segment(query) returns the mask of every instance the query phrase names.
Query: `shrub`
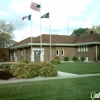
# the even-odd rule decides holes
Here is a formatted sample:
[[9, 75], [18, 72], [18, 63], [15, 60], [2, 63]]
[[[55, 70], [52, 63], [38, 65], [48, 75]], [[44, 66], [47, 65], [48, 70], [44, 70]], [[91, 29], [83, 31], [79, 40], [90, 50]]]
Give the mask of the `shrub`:
[[6, 71], [0, 70], [0, 79], [2, 79], [6, 80], [10, 78], [13, 78], [13, 74], [10, 73], [10, 71]]
[[0, 64], [0, 69], [5, 70], [10, 70], [12, 64], [2, 64], [1, 66]]
[[53, 58], [52, 62], [51, 60], [50, 62], [53, 64], [60, 64], [60, 59], [57, 55], [54, 60]]
[[60, 59], [54, 59], [50, 62], [53, 64], [60, 64]]
[[85, 57], [81, 57], [81, 61], [84, 61], [85, 59]]
[[0, 65], [0, 69], [3, 69], [3, 65]]
[[39, 72], [40, 74], [39, 70], [41, 69], [42, 65], [41, 66], [40, 62], [32, 62], [28, 64], [24, 67], [24, 78], [33, 78], [39, 76]]
[[56, 59], [60, 59], [57, 55], [55, 58]]
[[28, 64], [30, 62], [27, 60], [23, 60], [20, 62]]
[[57, 70], [52, 64], [43, 62], [32, 62], [27, 64], [23, 63], [16, 64], [12, 67], [11, 71], [16, 78], [33, 78], [39, 76], [48, 77], [52, 76], [56, 76], [57, 74]]
[[17, 63], [19, 64], [14, 64], [11, 69], [11, 72], [14, 76], [18, 78], [22, 78], [24, 71], [24, 66], [27, 64], [23, 63]]
[[40, 71], [39, 76], [46, 77], [50, 77], [57, 76], [57, 68], [53, 65], [50, 63], [43, 63], [45, 64], [41, 67]]
[[66, 56], [65, 58], [64, 56], [64, 61], [68, 61], [69, 59], [70, 58]]
[[73, 61], [77, 61], [78, 59], [75, 55], [72, 59]]

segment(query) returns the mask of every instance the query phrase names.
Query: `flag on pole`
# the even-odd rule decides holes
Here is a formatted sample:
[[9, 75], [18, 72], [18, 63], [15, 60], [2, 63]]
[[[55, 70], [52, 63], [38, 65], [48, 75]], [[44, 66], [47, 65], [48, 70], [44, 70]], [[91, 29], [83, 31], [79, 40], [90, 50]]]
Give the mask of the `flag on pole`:
[[37, 4], [38, 3], [31, 2], [31, 4], [30, 8], [36, 11], [40, 12], [41, 5]]
[[28, 20], [31, 20], [31, 15], [29, 15], [28, 18]]
[[47, 13], [42, 16], [40, 17], [43, 18], [49, 18], [49, 13]]
[[22, 20], [26, 19], [27, 17], [28, 16], [23, 16]]
[[31, 15], [27, 15], [29, 16], [24, 16], [23, 15], [22, 20], [26, 20], [24, 19], [28, 18], [28, 20], [31, 20]]

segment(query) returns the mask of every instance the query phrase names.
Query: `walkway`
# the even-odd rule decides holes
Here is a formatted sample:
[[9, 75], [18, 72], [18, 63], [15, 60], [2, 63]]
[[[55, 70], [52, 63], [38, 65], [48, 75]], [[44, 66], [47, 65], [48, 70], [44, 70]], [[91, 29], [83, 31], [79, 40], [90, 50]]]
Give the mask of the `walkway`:
[[85, 77], [96, 76], [100, 76], [100, 74], [81, 74], [81, 75], [69, 73], [62, 72], [58, 71], [58, 76], [54, 77], [47, 77], [49, 78], [43, 77], [38, 77], [30, 79], [14, 79], [4, 80], [0, 80], [0, 84], [16, 83], [25, 82], [34, 81], [39, 81], [46, 80], [57, 79], [68, 78], [72, 78]]

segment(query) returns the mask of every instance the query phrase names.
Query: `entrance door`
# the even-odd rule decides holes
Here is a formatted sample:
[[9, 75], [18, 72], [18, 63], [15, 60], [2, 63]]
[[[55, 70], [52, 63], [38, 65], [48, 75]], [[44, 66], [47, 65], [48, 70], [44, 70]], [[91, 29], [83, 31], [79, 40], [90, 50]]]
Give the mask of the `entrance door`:
[[40, 50], [34, 50], [34, 61], [36, 62], [40, 62], [40, 52], [41, 54]]
[[14, 61], [17, 61], [17, 52], [14, 52]]

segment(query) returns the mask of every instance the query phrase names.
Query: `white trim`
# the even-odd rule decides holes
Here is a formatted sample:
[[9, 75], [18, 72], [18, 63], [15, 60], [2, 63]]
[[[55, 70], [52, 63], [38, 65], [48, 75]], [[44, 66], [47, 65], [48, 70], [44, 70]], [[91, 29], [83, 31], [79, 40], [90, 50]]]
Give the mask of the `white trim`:
[[56, 56], [59, 56], [59, 49], [57, 49], [56, 52]]
[[[64, 44], [52, 43], [51, 42], [51, 46], [80, 46], [89, 45], [96, 44], [100, 44], [100, 42], [86, 42], [88, 43], [83, 43], [71, 44], [66, 44], [68, 43]], [[34, 46], [39, 45], [41, 44], [39, 43], [31, 43], [33, 44], [29, 43], [25, 43], [27, 44], [22, 44], [18, 46], [14, 46], [10, 48], [12, 49], [26, 47], [28, 47], [32, 45], [36, 45]], [[50, 46], [50, 43], [42, 43], [43, 46]]]
[[61, 50], [61, 55], [64, 56], [64, 49]]
[[34, 50], [36, 50], [41, 51], [40, 56], [40, 61], [43, 62], [44, 60], [44, 48], [33, 48], [32, 51], [31, 57], [31, 61], [34, 62]]
[[78, 46], [77, 48], [77, 52], [85, 52], [89, 51], [88, 48], [88, 46]]
[[17, 51], [14, 51], [14, 61], [17, 61]]
[[86, 51], [88, 51], [88, 46], [86, 46]]

